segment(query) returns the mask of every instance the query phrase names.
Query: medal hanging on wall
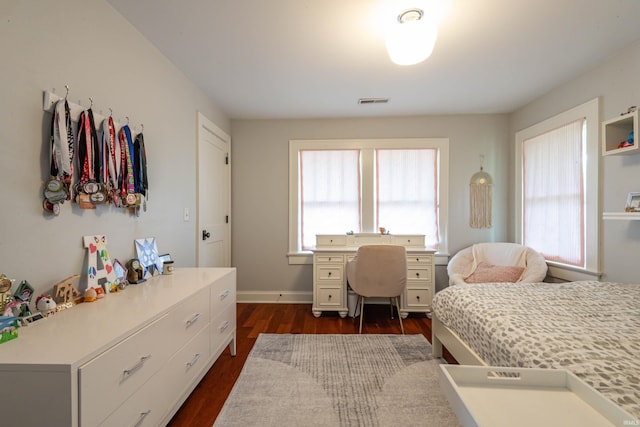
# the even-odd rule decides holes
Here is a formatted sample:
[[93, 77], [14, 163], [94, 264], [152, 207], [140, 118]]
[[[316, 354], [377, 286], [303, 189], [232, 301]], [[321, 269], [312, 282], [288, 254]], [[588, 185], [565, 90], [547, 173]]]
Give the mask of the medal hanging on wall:
[[57, 216], [60, 212], [60, 206], [66, 200], [71, 199], [71, 184], [73, 180], [73, 171], [74, 139], [71, 125], [70, 108], [65, 96], [65, 99], [58, 101], [55, 106], [53, 115], [50, 142], [50, 179], [45, 183], [43, 208]]
[[82, 171], [79, 181], [76, 187], [77, 197], [77, 201], [81, 209], [95, 209], [96, 205], [106, 201], [106, 197], [101, 183], [97, 181], [101, 175], [101, 158], [93, 116], [91, 108], [81, 113], [79, 121], [78, 142], [78, 155], [79, 165]]
[[146, 152], [144, 142], [144, 137], [141, 131], [136, 137], [134, 143], [134, 163], [136, 166], [136, 171], [135, 190], [137, 194], [139, 194], [142, 201], [143, 210], [146, 212], [146, 203], [148, 196], [148, 184], [147, 171]]
[[120, 199], [118, 196], [118, 175], [120, 171], [120, 146], [117, 142], [116, 137], [115, 128], [112, 116], [110, 116], [103, 121], [102, 145], [103, 155], [103, 183], [106, 187], [107, 202], [113, 202], [115, 206], [120, 207]]
[[133, 150], [133, 142], [131, 139], [131, 132], [129, 126], [125, 125], [120, 129], [119, 134], [121, 157], [120, 198], [121, 196], [122, 207], [129, 208], [135, 208], [139, 207], [141, 201], [139, 196], [135, 191], [135, 174], [132, 156]]

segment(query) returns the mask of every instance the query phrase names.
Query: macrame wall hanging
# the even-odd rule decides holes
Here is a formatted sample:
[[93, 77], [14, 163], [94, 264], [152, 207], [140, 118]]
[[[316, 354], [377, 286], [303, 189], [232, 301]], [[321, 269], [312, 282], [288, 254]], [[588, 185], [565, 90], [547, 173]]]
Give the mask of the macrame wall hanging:
[[483, 166], [484, 156], [480, 156], [481, 158], [480, 171], [475, 173], [471, 178], [470, 183], [470, 228], [492, 228], [492, 191], [493, 181], [491, 176], [483, 170]]

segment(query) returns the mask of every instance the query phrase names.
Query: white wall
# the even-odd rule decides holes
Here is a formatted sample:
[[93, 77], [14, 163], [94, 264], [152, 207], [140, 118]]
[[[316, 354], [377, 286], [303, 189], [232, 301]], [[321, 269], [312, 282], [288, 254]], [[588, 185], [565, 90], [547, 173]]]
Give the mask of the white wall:
[[[450, 161], [449, 252], [454, 253], [472, 243], [480, 241], [504, 241], [507, 235], [506, 224], [509, 152], [507, 115], [464, 115], [460, 116], [435, 116], [392, 118], [306, 120], [232, 120], [232, 202], [233, 214], [232, 233], [233, 237], [232, 254], [233, 263], [238, 269], [238, 292], [312, 292], [312, 269], [310, 265], [289, 265], [287, 256], [288, 246], [288, 143], [290, 139], [304, 139], [446, 137], [450, 139]], [[481, 153], [485, 156], [485, 170], [494, 177], [494, 228], [479, 230], [469, 228], [469, 181], [472, 175], [479, 170]]]
[[[640, 42], [637, 42], [609, 58], [597, 67], [544, 95], [512, 114], [510, 122], [511, 132], [510, 140], [514, 141], [515, 132], [596, 97], [600, 97], [601, 105], [601, 121], [612, 118], [627, 110], [629, 106], [636, 105], [640, 106], [640, 86], [637, 79], [640, 74]], [[602, 222], [600, 243], [601, 241], [602, 258], [601, 269], [603, 273], [601, 280], [607, 281], [638, 282], [637, 262], [640, 255], [640, 221], [616, 221], [608, 220]], [[624, 210], [627, 194], [632, 191], [640, 191], [640, 154], [626, 156], [607, 156], [602, 159], [601, 177], [602, 211], [607, 212], [619, 212]], [[511, 223], [509, 236], [512, 238], [513, 228]]]
[[[86, 254], [81, 241], [84, 235], [107, 234], [110, 257], [125, 261], [135, 255], [133, 240], [137, 238], [156, 237], [160, 252], [171, 252], [177, 266], [194, 266], [196, 245], [195, 198], [196, 111], [201, 111], [226, 132], [230, 132], [230, 121], [214, 104], [104, 0], [41, 0], [35, 1], [3, 0], [0, 4], [0, 190], [0, 272], [18, 281], [27, 279], [38, 293], [48, 291], [53, 284], [71, 275], [81, 273]], [[88, 97], [94, 98], [94, 112], [106, 114], [111, 107], [117, 120], [129, 116], [132, 127], [143, 123], [148, 158], [150, 187], [148, 211], [137, 218], [113, 207], [100, 206], [94, 211], [84, 211], [66, 202], [59, 217], [48, 216], [42, 210], [42, 188], [48, 174], [48, 143], [51, 115], [43, 112], [43, 91], [55, 89], [57, 94], [64, 94], [64, 85], [70, 85], [69, 101], [89, 107]], [[191, 222], [183, 222], [182, 213], [186, 206], [192, 213]]]

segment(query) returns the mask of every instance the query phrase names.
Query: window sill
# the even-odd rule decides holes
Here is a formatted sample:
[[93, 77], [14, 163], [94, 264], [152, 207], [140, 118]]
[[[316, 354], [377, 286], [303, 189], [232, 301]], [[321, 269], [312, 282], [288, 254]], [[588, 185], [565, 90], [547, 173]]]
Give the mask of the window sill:
[[577, 281], [594, 280], [598, 281], [601, 277], [601, 273], [586, 270], [568, 266], [560, 264], [556, 264], [548, 262], [548, 275], [554, 278], [569, 281]]

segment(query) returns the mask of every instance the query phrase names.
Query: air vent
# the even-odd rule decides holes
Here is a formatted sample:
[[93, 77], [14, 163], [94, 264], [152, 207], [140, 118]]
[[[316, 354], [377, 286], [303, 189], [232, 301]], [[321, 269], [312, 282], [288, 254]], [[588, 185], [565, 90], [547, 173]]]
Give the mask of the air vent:
[[385, 104], [389, 102], [389, 98], [361, 98], [358, 100], [358, 104]]

